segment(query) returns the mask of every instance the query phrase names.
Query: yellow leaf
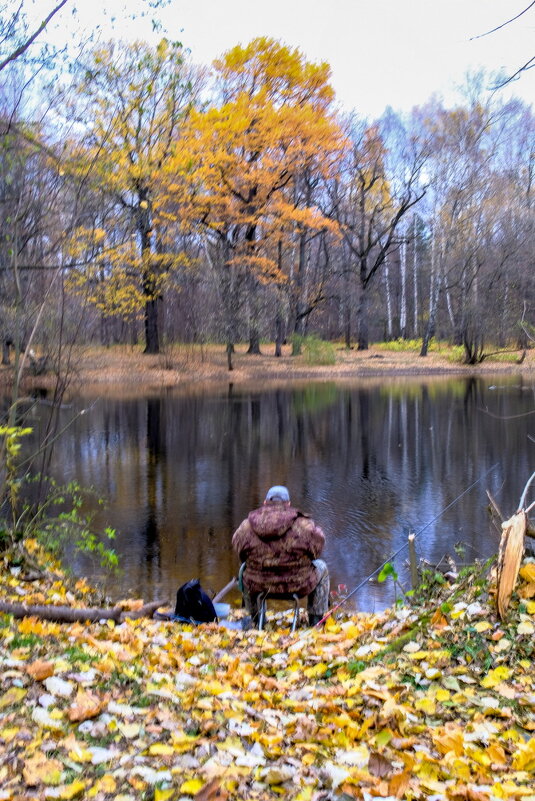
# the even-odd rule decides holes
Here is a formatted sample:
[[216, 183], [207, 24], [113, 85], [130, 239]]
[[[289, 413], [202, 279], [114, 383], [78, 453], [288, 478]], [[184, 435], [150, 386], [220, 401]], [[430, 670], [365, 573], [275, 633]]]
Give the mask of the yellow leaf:
[[526, 795], [526, 787], [515, 784], [513, 781], [507, 781], [503, 782], [498, 782], [492, 786], [492, 797], [500, 799], [521, 798]]
[[82, 763], [87, 763], [91, 762], [92, 758], [92, 752], [87, 749], [81, 748], [77, 748], [76, 750], [72, 750], [68, 752], [69, 758], [75, 762]]
[[479, 621], [474, 625], [474, 629], [479, 633], [490, 630], [492, 627], [490, 623], [486, 621]]
[[324, 663], [320, 663], [304, 670], [304, 675], [308, 678], [313, 678], [321, 676], [326, 672], [328, 666]]
[[138, 736], [141, 729], [140, 724], [134, 723], [118, 723], [118, 728], [124, 737], [128, 739], [132, 739]]
[[480, 749], [473, 749], [470, 751], [470, 755], [473, 760], [484, 767], [488, 767], [491, 763], [491, 759], [489, 755], [486, 750]]
[[20, 701], [26, 696], [27, 690], [17, 687], [12, 687], [0, 697], [0, 709], [4, 708], [11, 705], [18, 703]]
[[165, 789], [156, 788], [154, 795], [154, 801], [168, 801], [168, 799], [172, 798], [175, 793], [175, 788]]
[[25, 760], [23, 771], [23, 778], [27, 785], [32, 786], [41, 784], [56, 785], [60, 783], [63, 767], [62, 763], [54, 759], [48, 759], [42, 752], [38, 752], [33, 756]]
[[526, 770], [530, 771], [535, 769], [535, 737], [532, 737], [527, 743], [519, 745], [518, 750], [513, 757], [513, 768], [516, 770]]
[[90, 799], [102, 793], [107, 794], [115, 793], [117, 784], [115, 778], [110, 774], [106, 774], [96, 781], [87, 794]]
[[311, 801], [312, 796], [314, 792], [314, 788], [312, 784], [308, 784], [294, 797], [294, 801]]
[[171, 745], [162, 743], [154, 743], [149, 747], [148, 752], [151, 756], [168, 756], [177, 752]]
[[535, 563], [527, 563], [522, 566], [519, 571], [520, 577], [527, 582], [535, 582]]
[[486, 751], [492, 763], [496, 764], [503, 765], [507, 764], [507, 756], [503, 747], [497, 743], [493, 742], [487, 747]]
[[201, 790], [204, 785], [204, 781], [197, 779], [191, 779], [183, 783], [180, 788], [180, 792], [189, 795], [194, 795]]
[[324, 626], [324, 630], [330, 633], [338, 633], [341, 629], [339, 624], [335, 620], [332, 616], [329, 616], [326, 621]]
[[436, 710], [436, 706], [434, 701], [430, 698], [425, 697], [416, 700], [415, 704], [415, 708], [424, 712], [427, 714], [433, 714]]
[[60, 799], [60, 801], [67, 801], [81, 794], [86, 789], [86, 782], [81, 780], [77, 780], [72, 783], [67, 785], [63, 785], [52, 790], [45, 792], [45, 797], [48, 801], [54, 799]]
[[506, 679], [510, 678], [512, 671], [511, 669], [502, 665], [494, 669], [489, 671], [487, 675], [481, 680], [481, 685], [486, 688], [492, 688], [496, 686]]
[[185, 752], [193, 748], [199, 738], [195, 736], [188, 735], [183, 731], [177, 731], [175, 732], [171, 732], [171, 740], [174, 752], [179, 753]]
[[519, 596], [525, 599], [532, 599], [535, 595], [535, 582], [531, 582], [521, 586], [518, 591]]
[[439, 729], [432, 735], [434, 743], [440, 753], [445, 754], [452, 752], [458, 757], [462, 756], [464, 751], [464, 738], [462, 729], [456, 727], [453, 725], [447, 725], [445, 729]]
[[410, 653], [407, 654], [408, 658], [414, 660], [421, 660], [429, 657], [429, 651], [420, 650]]

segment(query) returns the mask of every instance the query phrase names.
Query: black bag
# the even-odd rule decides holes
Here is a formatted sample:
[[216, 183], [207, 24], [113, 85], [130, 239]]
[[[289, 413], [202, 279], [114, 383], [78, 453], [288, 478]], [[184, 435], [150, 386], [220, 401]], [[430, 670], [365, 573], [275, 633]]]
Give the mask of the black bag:
[[210, 598], [202, 588], [198, 579], [192, 579], [177, 589], [175, 616], [185, 621], [190, 621], [196, 623], [206, 623], [217, 621], [217, 617], [214, 606]]

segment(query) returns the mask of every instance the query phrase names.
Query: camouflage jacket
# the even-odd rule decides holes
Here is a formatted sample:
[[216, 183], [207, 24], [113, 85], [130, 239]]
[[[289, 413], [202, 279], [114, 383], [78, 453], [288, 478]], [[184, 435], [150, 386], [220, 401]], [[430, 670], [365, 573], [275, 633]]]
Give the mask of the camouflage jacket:
[[298, 510], [283, 503], [276, 502], [266, 504], [250, 513], [235, 532], [232, 541], [233, 547], [237, 551], [240, 561], [247, 563], [243, 578], [246, 586], [250, 592], [297, 593], [302, 597], [309, 594], [316, 586], [318, 579], [312, 561], [320, 556], [326, 539], [322, 531], [313, 520]]

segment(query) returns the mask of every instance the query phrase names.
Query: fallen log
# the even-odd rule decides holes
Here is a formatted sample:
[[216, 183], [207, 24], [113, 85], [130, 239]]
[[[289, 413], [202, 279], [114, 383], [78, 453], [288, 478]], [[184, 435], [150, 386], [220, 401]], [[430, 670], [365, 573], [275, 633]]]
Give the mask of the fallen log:
[[160, 600], [148, 603], [135, 610], [125, 610], [123, 606], [116, 606], [112, 608], [78, 608], [67, 606], [41, 605], [29, 605], [0, 601], [0, 612], [12, 615], [16, 618], [35, 617], [44, 620], [69, 623], [80, 622], [95, 622], [101, 620], [112, 620], [117, 623], [121, 623], [128, 619], [136, 619], [144, 617], [152, 617], [155, 611], [161, 606], [168, 605], [167, 601]]

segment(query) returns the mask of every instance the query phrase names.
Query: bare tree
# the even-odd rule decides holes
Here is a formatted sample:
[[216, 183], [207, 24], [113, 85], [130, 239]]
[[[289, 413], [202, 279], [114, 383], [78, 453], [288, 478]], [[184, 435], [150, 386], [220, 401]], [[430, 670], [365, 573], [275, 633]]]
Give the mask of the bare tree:
[[[488, 31], [482, 34], [472, 37], [471, 40], [475, 40], [493, 34], [519, 19], [522, 16], [535, 7], [535, 0], [528, 4], [528, 5], [517, 14]], [[496, 83], [494, 88], [501, 88], [517, 79], [524, 72], [535, 67], [535, 56], [532, 56], [512, 74], [504, 79]]]

